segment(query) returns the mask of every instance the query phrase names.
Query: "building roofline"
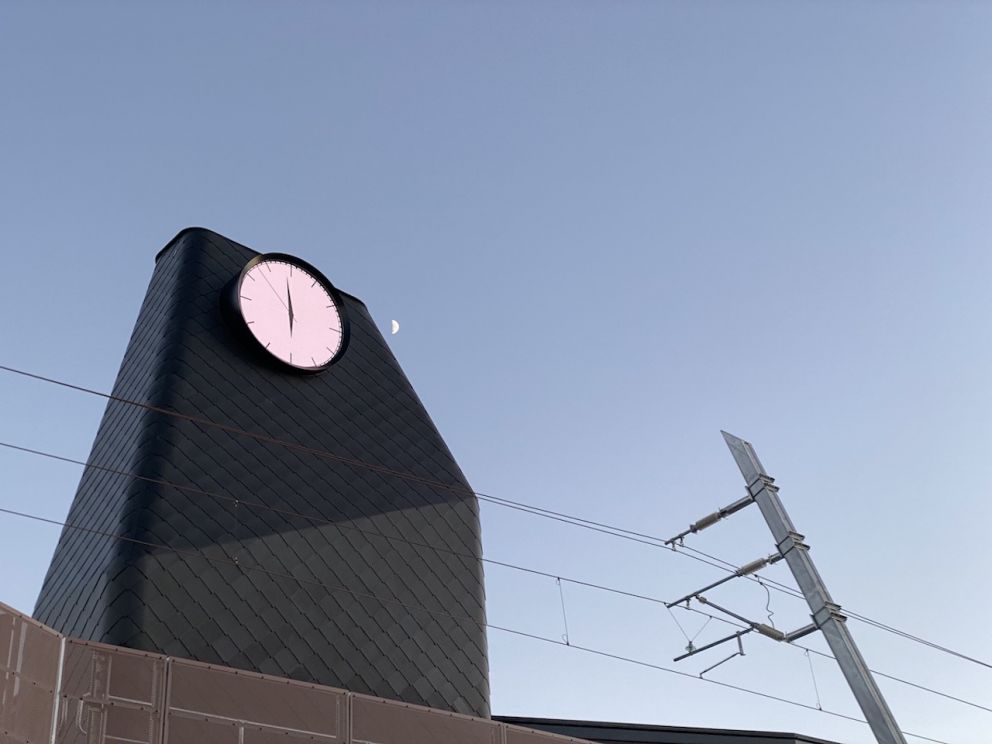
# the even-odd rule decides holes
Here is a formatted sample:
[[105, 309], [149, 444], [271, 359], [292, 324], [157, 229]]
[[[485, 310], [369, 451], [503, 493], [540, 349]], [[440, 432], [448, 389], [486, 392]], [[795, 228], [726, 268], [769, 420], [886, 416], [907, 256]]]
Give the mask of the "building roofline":
[[599, 721], [492, 715], [493, 720], [526, 727], [537, 725], [566, 726], [576, 728], [603, 729], [619, 732], [623, 731], [638, 732], [654, 732], [674, 734], [692, 734], [731, 737], [743, 737], [791, 740], [807, 744], [838, 744], [831, 741], [790, 732], [711, 728]]
[[[154, 260], [156, 264], [163, 255], [177, 243], [188, 233], [203, 233], [209, 236], [215, 236], [238, 246], [256, 255], [261, 255], [259, 252], [210, 229], [199, 226], [190, 226], [180, 230], [174, 237], [170, 239], [162, 249], [156, 253]], [[341, 289], [335, 284], [335, 288], [341, 294], [367, 307], [361, 299], [352, 294]]]

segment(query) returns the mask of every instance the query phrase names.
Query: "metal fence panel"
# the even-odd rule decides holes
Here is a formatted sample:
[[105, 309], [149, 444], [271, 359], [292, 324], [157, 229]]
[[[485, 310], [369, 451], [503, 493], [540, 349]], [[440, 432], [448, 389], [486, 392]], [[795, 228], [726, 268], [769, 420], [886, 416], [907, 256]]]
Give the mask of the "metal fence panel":
[[56, 744], [161, 744], [164, 693], [167, 661], [163, 656], [93, 643], [71, 640], [66, 643], [63, 665], [60, 712]]
[[586, 740], [510, 725], [506, 725], [505, 737], [505, 744], [590, 744]]
[[213, 721], [201, 718], [196, 719], [170, 713], [168, 717], [167, 741], [171, 744], [239, 744], [239, 725], [233, 722]]
[[40, 744], [49, 742], [55, 700], [61, 641], [59, 634], [4, 605], [0, 605], [0, 742], [15, 744]]
[[438, 744], [442, 742], [450, 742], [460, 744], [500, 744], [500, 724], [491, 721], [357, 694], [352, 696], [352, 743], [357, 744]]
[[303, 744], [316, 741], [321, 742], [326, 740], [323, 738], [316, 738], [310, 735], [306, 734], [273, 730], [272, 729], [254, 728], [249, 726], [244, 729], [242, 744]]
[[[172, 663], [169, 702], [169, 741], [174, 744], [173, 724], [180, 718], [186, 721], [195, 719], [219, 726], [234, 726], [246, 744], [250, 742], [262, 744], [280, 737], [284, 744], [296, 737], [323, 742], [339, 742], [345, 740], [347, 729], [347, 692], [275, 677], [183, 660], [174, 659]], [[184, 731], [190, 730], [191, 724], [185, 722], [174, 724]]]
[[[462, 744], [587, 744], [580, 740], [482, 719], [286, 679], [95, 643], [69, 639], [0, 603], [0, 744], [175, 744]], [[51, 733], [53, 718], [57, 721], [54, 740]]]

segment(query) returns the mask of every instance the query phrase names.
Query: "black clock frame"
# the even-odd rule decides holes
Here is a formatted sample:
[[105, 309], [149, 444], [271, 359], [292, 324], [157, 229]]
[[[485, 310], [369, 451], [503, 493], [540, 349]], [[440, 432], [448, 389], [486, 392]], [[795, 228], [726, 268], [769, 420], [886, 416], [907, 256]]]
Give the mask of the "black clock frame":
[[[346, 350], [350, 339], [350, 325], [341, 295], [327, 277], [310, 263], [289, 254], [276, 252], [257, 255], [247, 262], [239, 273], [224, 288], [221, 293], [220, 302], [222, 315], [241, 340], [258, 356], [274, 364], [280, 369], [302, 374], [314, 374], [324, 371], [340, 359]], [[311, 275], [322, 284], [334, 303], [341, 321], [341, 343], [335, 354], [325, 364], [315, 367], [301, 367], [288, 363], [269, 352], [248, 327], [242, 311], [240, 293], [245, 276], [252, 268], [265, 261], [282, 261], [297, 266]]]

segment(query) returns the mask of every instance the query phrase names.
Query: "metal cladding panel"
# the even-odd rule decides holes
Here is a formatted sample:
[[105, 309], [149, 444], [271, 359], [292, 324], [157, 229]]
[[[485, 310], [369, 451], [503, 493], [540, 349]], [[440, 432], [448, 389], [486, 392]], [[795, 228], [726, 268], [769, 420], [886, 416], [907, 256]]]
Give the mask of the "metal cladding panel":
[[352, 699], [352, 744], [436, 744], [440, 742], [456, 742], [460, 744], [501, 744], [501, 726], [497, 723], [453, 714], [445, 715], [435, 711], [418, 708], [391, 701], [355, 695]]
[[[343, 296], [352, 335], [345, 355], [327, 371], [310, 376], [281, 370], [258, 358], [226, 325], [219, 310], [220, 291], [256, 253], [207, 230], [193, 229], [182, 232], [160, 255], [114, 389], [114, 395], [254, 433], [254, 437], [110, 400], [72, 507], [67, 522], [87, 529], [64, 529], [34, 612], [38, 619], [71, 636], [291, 678], [484, 717], [489, 713], [483, 582], [480, 561], [481, 548], [478, 506], [464, 477], [361, 301]], [[437, 552], [390, 537], [438, 546]], [[131, 472], [139, 477], [125, 477], [100, 468]], [[100, 531], [129, 538], [132, 542], [102, 536]], [[265, 438], [297, 443], [288, 448]], [[325, 458], [305, 447], [335, 454]]]
[[22, 743], [49, 742], [56, 694], [61, 639], [58, 634], [0, 604], [0, 742]]
[[172, 660], [169, 705], [170, 721], [176, 716], [220, 723], [240, 722], [257, 739], [260, 732], [315, 737], [332, 742], [344, 740], [347, 732], [347, 692], [320, 686], [188, 661]]
[[235, 723], [205, 719], [198, 719], [178, 717], [170, 714], [169, 719], [167, 741], [171, 744], [204, 744], [208, 742], [212, 744], [241, 744], [240, 735], [240, 727]]
[[565, 744], [570, 741], [573, 744], [586, 744], [586, 740], [580, 739], [514, 726], [507, 726], [505, 734], [506, 738], [505, 744]]
[[95, 742], [143, 744], [160, 744], [165, 694], [166, 659], [158, 655], [88, 642], [67, 640], [62, 669], [59, 715], [55, 741], [59, 744], [72, 744], [76, 742]]

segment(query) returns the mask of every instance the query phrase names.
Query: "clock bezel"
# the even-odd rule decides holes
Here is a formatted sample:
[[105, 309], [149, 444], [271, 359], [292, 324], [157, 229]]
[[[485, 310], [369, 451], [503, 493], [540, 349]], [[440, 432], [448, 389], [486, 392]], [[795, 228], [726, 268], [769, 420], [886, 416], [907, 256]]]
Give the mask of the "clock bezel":
[[[320, 270], [304, 260], [292, 255], [279, 252], [273, 252], [256, 255], [244, 265], [241, 270], [228, 284], [222, 294], [222, 307], [228, 320], [251, 347], [253, 351], [282, 369], [305, 375], [319, 373], [326, 370], [340, 359], [348, 347], [350, 339], [350, 323], [345, 309], [342, 295]], [[316, 367], [304, 367], [293, 364], [280, 358], [268, 350], [250, 329], [242, 311], [241, 288], [247, 274], [252, 268], [266, 261], [281, 261], [297, 266], [312, 276], [322, 284], [334, 304], [341, 322], [341, 343], [334, 355], [325, 363]]]

